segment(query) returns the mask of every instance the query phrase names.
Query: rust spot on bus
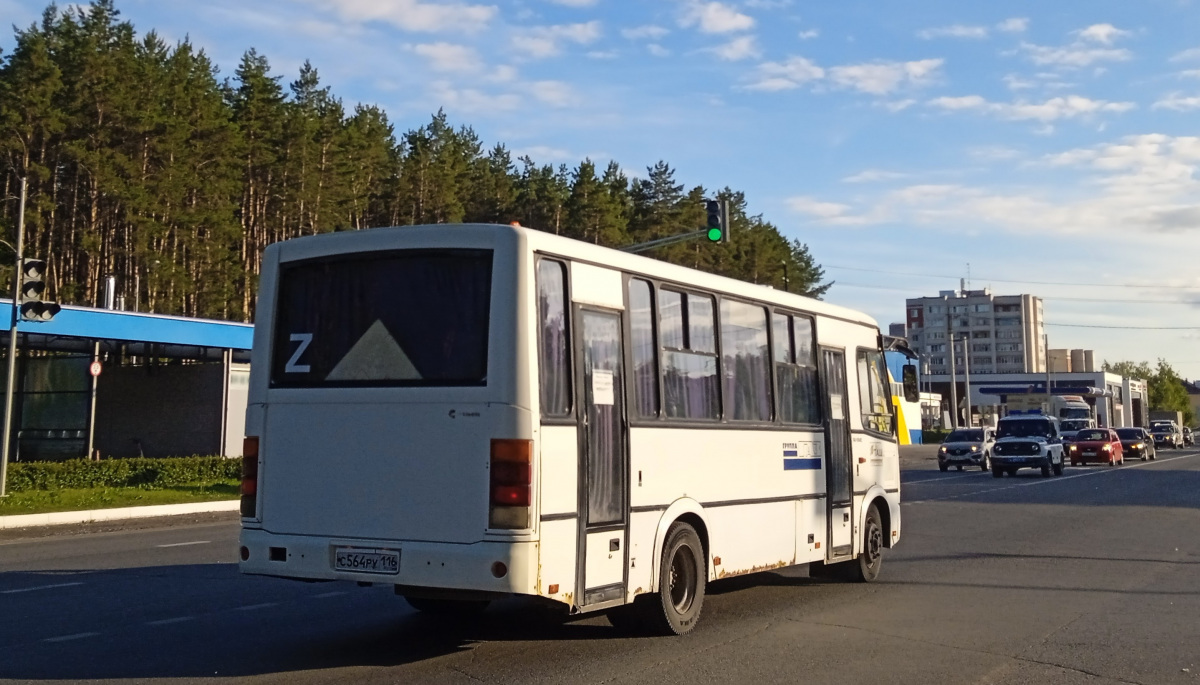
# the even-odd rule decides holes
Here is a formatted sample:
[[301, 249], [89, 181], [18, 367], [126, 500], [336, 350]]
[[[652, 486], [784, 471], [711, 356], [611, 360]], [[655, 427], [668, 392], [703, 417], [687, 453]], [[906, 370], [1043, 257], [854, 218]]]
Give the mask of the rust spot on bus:
[[755, 566], [748, 569], [731, 571], [727, 571], [722, 569], [718, 575], [719, 578], [733, 577], [774, 570], [794, 565], [795, 561], [783, 560], [770, 564]]

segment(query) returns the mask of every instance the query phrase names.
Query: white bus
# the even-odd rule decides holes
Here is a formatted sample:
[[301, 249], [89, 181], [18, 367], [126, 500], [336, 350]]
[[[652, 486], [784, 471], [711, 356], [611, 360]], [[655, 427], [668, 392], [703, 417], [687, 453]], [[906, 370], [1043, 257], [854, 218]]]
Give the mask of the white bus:
[[872, 580], [900, 534], [898, 446], [877, 325], [863, 314], [815, 300], [519, 227], [487, 224], [387, 228], [305, 237], [269, 246], [264, 255], [252, 357], [242, 504], [241, 572], [278, 577], [388, 583], [420, 611], [464, 611], [482, 608], [492, 599], [514, 595], [542, 597], [576, 613], [608, 610], [614, 624], [630, 621], [663, 633], [687, 633], [699, 616], [707, 581], [807, 563], [811, 572]]

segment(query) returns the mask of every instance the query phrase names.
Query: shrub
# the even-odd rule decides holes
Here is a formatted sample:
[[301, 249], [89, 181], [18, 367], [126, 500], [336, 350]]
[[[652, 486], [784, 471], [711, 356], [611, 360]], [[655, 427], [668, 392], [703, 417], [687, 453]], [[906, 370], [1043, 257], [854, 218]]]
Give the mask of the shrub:
[[11, 492], [76, 488], [120, 487], [138, 487], [152, 489], [181, 485], [241, 479], [241, 459], [216, 456], [193, 456], [173, 458], [136, 458], [90, 461], [82, 459], [52, 462], [17, 462], [9, 465], [7, 489]]

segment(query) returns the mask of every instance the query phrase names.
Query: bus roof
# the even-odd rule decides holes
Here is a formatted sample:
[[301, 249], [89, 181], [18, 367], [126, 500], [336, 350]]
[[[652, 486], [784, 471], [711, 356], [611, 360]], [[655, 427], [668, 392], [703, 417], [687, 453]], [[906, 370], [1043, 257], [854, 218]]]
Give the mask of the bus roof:
[[532, 250], [616, 270], [704, 289], [731, 296], [775, 304], [814, 314], [837, 318], [877, 329], [877, 321], [861, 312], [815, 299], [693, 269], [524, 227], [493, 224], [438, 224], [434, 225], [401, 226], [342, 232], [295, 238], [284, 243], [313, 248], [315, 243], [331, 249], [346, 249], [345, 242], [361, 240], [365, 233], [377, 236], [386, 232], [423, 233], [426, 239], [435, 230], [437, 239], [451, 248], [460, 237], [465, 247], [481, 233], [506, 233], [523, 238]]

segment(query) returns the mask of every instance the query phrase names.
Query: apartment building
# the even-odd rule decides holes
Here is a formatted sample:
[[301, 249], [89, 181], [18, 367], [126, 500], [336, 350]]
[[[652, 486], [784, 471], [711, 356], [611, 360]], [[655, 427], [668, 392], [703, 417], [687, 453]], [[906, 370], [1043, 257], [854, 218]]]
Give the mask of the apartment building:
[[993, 295], [989, 289], [975, 290], [960, 289], [939, 292], [938, 296], [907, 299], [906, 326], [910, 345], [927, 363], [928, 373], [935, 376], [951, 374], [951, 340], [958, 340], [954, 363], [956, 375], [963, 375], [969, 362], [969, 374], [1041, 373], [1046, 371], [1042, 299], [1028, 294], [1005, 296]]

